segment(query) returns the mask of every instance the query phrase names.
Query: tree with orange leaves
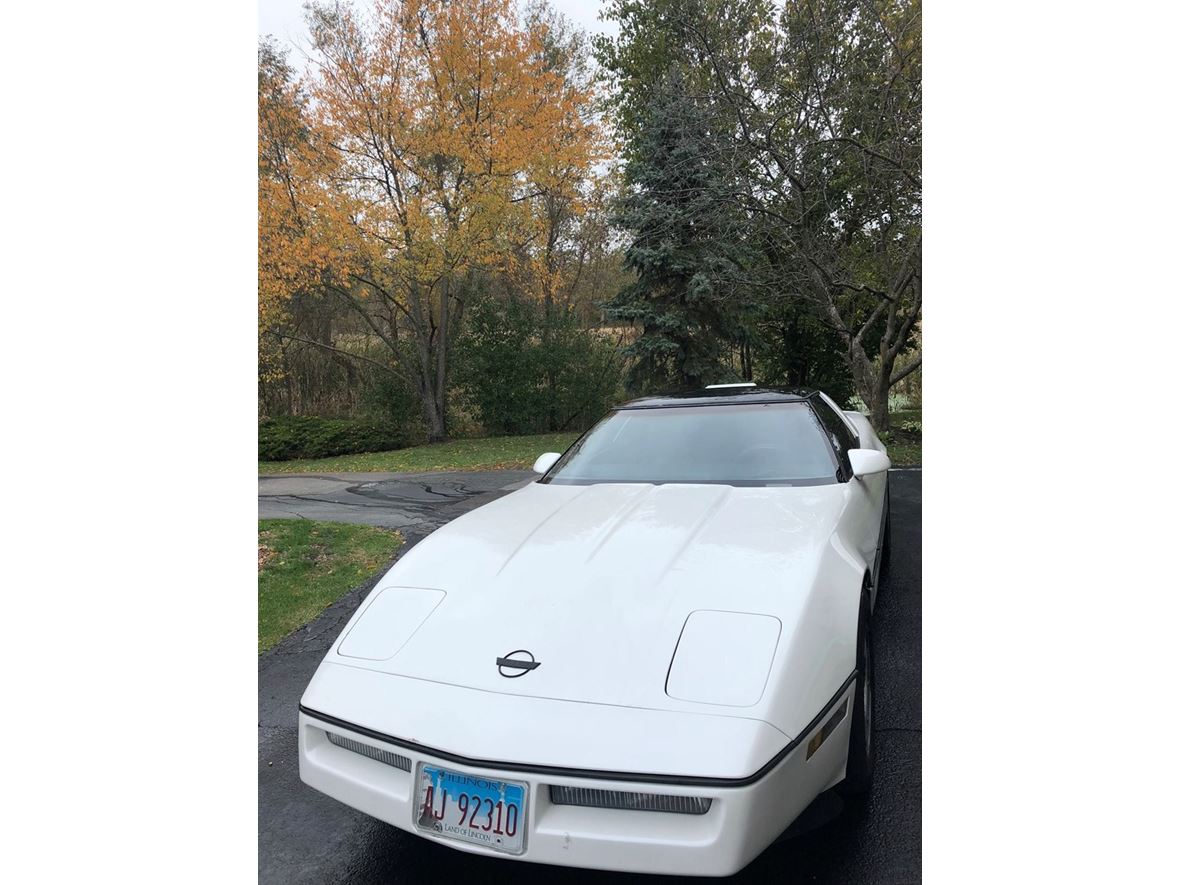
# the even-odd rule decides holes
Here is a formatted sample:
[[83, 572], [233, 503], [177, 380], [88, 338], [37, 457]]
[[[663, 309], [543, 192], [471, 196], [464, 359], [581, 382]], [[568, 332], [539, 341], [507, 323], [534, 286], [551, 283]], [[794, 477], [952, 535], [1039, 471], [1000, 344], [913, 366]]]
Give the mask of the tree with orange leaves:
[[258, 54], [258, 285], [260, 378], [274, 377], [280, 370], [279, 340], [275, 333], [287, 319], [289, 301], [300, 295], [318, 292], [331, 259], [331, 249], [317, 237], [314, 196], [322, 173], [322, 162], [315, 149], [306, 118], [306, 98], [284, 54], [271, 42], [262, 42]]
[[[260, 57], [260, 311], [273, 317], [293, 292], [309, 287], [344, 300], [388, 350], [389, 366], [419, 393], [431, 440], [445, 439], [450, 347], [459, 329], [465, 300], [486, 268], [507, 269], [523, 260], [545, 262], [547, 235], [542, 200], [560, 200], [563, 214], [579, 212], [577, 194], [601, 153], [601, 137], [592, 117], [590, 87], [553, 60], [548, 23], [533, 15], [523, 25], [511, 0], [377, 0], [371, 18], [346, 5], [309, 5], [308, 13], [316, 59], [305, 105], [288, 84], [263, 114], [262, 62]], [[282, 135], [264, 138], [264, 128]]]

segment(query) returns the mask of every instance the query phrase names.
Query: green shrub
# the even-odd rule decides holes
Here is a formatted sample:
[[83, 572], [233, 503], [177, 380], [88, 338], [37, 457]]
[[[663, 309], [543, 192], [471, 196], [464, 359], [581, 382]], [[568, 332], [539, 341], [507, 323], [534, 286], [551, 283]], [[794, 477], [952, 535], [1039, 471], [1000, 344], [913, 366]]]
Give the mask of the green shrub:
[[279, 461], [295, 459], [328, 457], [336, 455], [386, 451], [402, 448], [411, 442], [405, 430], [388, 422], [322, 418], [309, 416], [268, 418], [259, 423], [259, 459], [265, 461]]
[[[354, 417], [376, 423], [381, 423], [401, 427], [412, 437], [425, 441], [426, 433], [421, 400], [406, 382], [392, 373], [362, 365], [360, 373], [363, 381], [359, 394], [359, 407]], [[381, 360], [388, 357], [376, 348], [372, 348], [360, 354], [375, 360]]]
[[474, 303], [455, 353], [455, 380], [463, 399], [489, 435], [521, 435], [585, 429], [598, 420], [614, 401], [621, 383], [622, 370], [615, 346], [592, 331], [581, 328], [573, 311], [557, 304], [547, 318], [541, 304], [520, 297], [501, 299], [487, 298]]
[[754, 378], [763, 386], [822, 390], [842, 407], [862, 409], [863, 404], [857, 404], [852, 376], [844, 358], [845, 344], [837, 333], [808, 305], [789, 298], [775, 300], [758, 321], [756, 329], [758, 341], [754, 348]]

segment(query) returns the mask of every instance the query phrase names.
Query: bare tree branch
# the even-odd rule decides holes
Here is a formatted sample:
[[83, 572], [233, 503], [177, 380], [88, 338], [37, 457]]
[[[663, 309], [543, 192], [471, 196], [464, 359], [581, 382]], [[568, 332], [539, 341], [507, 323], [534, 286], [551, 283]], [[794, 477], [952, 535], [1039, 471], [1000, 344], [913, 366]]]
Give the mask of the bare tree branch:
[[914, 362], [891, 377], [889, 384], [892, 387], [916, 370], [921, 367], [922, 361], [921, 355]]
[[273, 330], [267, 330], [267, 334], [271, 335], [281, 341], [287, 340], [292, 341], [297, 341], [308, 344], [370, 364], [379, 368], [402, 379], [405, 377], [400, 371], [382, 362], [314, 340], [298, 336], [283, 333]]

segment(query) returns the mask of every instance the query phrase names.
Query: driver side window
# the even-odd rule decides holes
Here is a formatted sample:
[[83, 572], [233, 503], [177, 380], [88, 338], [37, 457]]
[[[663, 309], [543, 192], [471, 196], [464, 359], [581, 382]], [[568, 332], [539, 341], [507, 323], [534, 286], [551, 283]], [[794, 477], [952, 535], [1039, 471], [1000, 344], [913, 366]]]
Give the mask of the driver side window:
[[813, 396], [811, 400], [811, 404], [829, 438], [845, 476], [851, 476], [851, 467], [848, 455], [850, 449], [859, 447], [859, 441], [849, 429], [848, 425], [838, 413], [821, 396]]
[[860, 444], [859, 435], [853, 423], [842, 413], [837, 405], [827, 394], [820, 392], [818, 395], [819, 400], [828, 406], [837, 418], [848, 430], [853, 443], [852, 448], [859, 448]]

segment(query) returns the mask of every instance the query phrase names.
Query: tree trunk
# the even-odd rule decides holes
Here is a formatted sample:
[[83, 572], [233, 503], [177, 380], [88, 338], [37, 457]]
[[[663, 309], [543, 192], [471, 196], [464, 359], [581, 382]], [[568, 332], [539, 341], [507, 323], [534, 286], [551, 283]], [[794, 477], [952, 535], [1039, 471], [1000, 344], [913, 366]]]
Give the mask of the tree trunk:
[[440, 304], [434, 385], [434, 399], [432, 408], [430, 438], [430, 442], [441, 442], [447, 439], [446, 413], [450, 304], [451, 280], [449, 274], [444, 281]]
[[440, 404], [436, 396], [432, 394], [425, 398], [424, 405], [428, 427], [428, 441], [432, 443], [447, 441], [447, 431], [445, 417], [445, 404]]
[[[889, 402], [889, 391], [892, 385], [894, 366], [917, 316], [920, 300], [911, 313], [907, 313], [898, 325], [896, 299], [890, 304], [886, 316], [886, 328], [880, 344], [878, 364], [874, 365], [867, 355], [861, 339], [868, 327], [867, 323], [854, 335], [843, 319], [830, 290], [822, 288], [823, 298], [821, 304], [835, 328], [845, 337], [847, 344], [845, 355], [857, 394], [868, 408], [871, 425], [879, 432], [890, 429]], [[901, 287], [894, 287], [899, 295]]]
[[854, 338], [849, 340], [848, 347], [845, 356], [849, 366], [857, 394], [865, 404], [869, 412], [870, 421], [877, 432], [889, 429], [889, 417], [888, 406], [890, 379], [894, 360], [884, 353], [879, 367], [875, 367], [859, 341]]
[[546, 429], [549, 433], [558, 431], [556, 400], [556, 390], [557, 382], [556, 369], [553, 362], [552, 343], [552, 331], [554, 299], [549, 280], [546, 279], [543, 307], [542, 348], [546, 363], [546, 389], [547, 412]]
[[854, 383], [858, 396], [862, 399], [869, 411], [869, 420], [877, 432], [888, 430], [890, 425], [889, 407], [890, 375], [892, 371], [893, 359], [882, 358], [880, 366], [874, 366], [858, 343], [853, 343], [848, 356], [851, 366]]
[[553, 332], [555, 293], [555, 281], [557, 268], [556, 251], [561, 224], [564, 214], [563, 203], [549, 194], [545, 201], [548, 226], [546, 241], [543, 278], [543, 312], [542, 345], [546, 366], [546, 431], [555, 432], [561, 429], [558, 425], [557, 404], [557, 368], [553, 360]]
[[[419, 394], [422, 402], [423, 414], [427, 424], [428, 442], [433, 443], [446, 441], [448, 437], [447, 430], [445, 389], [439, 387], [437, 383], [439, 375], [429, 373], [419, 382]], [[445, 358], [440, 367], [441, 371], [445, 373]]]
[[445, 350], [447, 315], [447, 293], [443, 294], [439, 326], [435, 325], [430, 290], [423, 291], [420, 284], [414, 280], [409, 287], [409, 303], [417, 360], [412, 375], [422, 407], [422, 413], [426, 423], [429, 443], [445, 441], [447, 437], [445, 401], [445, 388], [440, 391], [440, 383], [445, 384], [447, 368]]
[[866, 401], [870, 406], [870, 421], [876, 431], [883, 431], [888, 430], [890, 425], [889, 412], [889, 372], [881, 372], [875, 382], [871, 401]]

